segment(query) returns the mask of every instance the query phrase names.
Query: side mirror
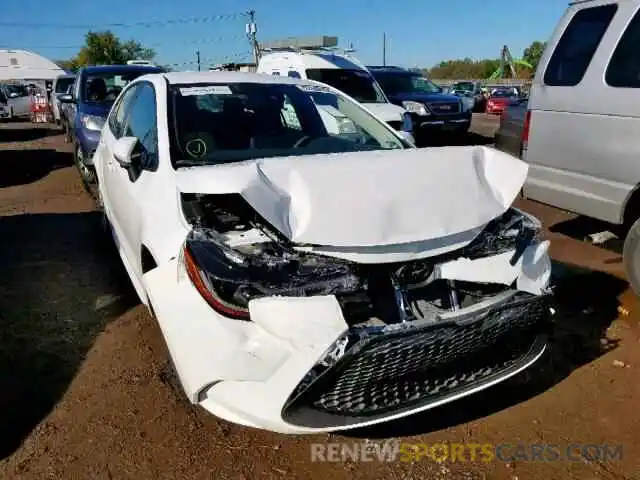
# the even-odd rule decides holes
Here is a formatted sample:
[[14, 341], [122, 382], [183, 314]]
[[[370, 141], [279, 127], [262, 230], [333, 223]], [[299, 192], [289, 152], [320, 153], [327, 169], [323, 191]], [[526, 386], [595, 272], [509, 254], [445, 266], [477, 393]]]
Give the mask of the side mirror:
[[415, 140], [413, 136], [410, 132], [404, 131], [397, 131], [397, 134], [404, 140], [415, 146]]
[[10, 94], [9, 92], [8, 98], [12, 98], [10, 99], [17, 98], [19, 96], [17, 92], [11, 92]]
[[113, 154], [116, 160], [122, 168], [130, 168], [132, 165], [132, 161], [134, 156], [133, 152], [139, 140], [135, 137], [122, 137], [117, 140], [114, 146]]
[[72, 94], [68, 93], [66, 93], [58, 95], [58, 99], [63, 103], [73, 103], [74, 99]]

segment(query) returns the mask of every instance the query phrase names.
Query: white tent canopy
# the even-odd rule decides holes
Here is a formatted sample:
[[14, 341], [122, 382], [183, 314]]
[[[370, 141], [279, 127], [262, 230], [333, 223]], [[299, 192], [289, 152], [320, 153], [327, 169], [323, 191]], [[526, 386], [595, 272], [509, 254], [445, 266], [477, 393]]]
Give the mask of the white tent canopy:
[[66, 72], [53, 62], [32, 52], [21, 50], [14, 50], [0, 49], [0, 81], [7, 80], [51, 80]]

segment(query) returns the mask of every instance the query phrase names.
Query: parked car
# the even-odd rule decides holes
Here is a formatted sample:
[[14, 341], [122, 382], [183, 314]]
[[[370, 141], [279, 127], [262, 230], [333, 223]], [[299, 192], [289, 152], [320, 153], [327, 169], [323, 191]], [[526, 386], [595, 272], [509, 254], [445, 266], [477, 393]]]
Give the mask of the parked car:
[[390, 102], [369, 70], [356, 58], [351, 54], [324, 50], [306, 50], [296, 51], [286, 50], [266, 53], [262, 56], [257, 67], [257, 73], [314, 80], [330, 85], [355, 99], [376, 115], [400, 132], [405, 132], [407, 140], [414, 141], [408, 135], [413, 134], [413, 126], [411, 122], [411, 117], [406, 110]]
[[74, 160], [84, 183], [88, 185], [95, 183], [95, 173], [93, 165], [93, 155], [97, 147], [103, 125], [110, 109], [123, 87], [136, 78], [143, 74], [163, 72], [162, 68], [156, 67], [133, 65], [112, 65], [108, 66], [96, 66], [81, 68], [73, 85], [73, 91], [68, 94], [60, 94], [58, 97], [61, 102], [69, 104], [64, 113], [67, 119], [68, 131], [74, 146]]
[[53, 114], [54, 122], [59, 125], [62, 123], [61, 104], [59, 97], [60, 95], [69, 93], [73, 85], [75, 79], [75, 75], [66, 74], [68, 75], [61, 75], [54, 80], [52, 86], [52, 92], [50, 98], [50, 106]]
[[495, 147], [518, 157], [522, 157], [524, 127], [527, 107], [528, 98], [517, 100], [505, 107], [501, 116], [499, 127], [495, 135]]
[[0, 83], [0, 90], [7, 99], [8, 115], [9, 119], [17, 117], [29, 117], [31, 114], [31, 102], [27, 86], [20, 84], [16, 84]]
[[472, 116], [472, 106], [456, 96], [444, 94], [441, 88], [419, 73], [410, 71], [397, 67], [367, 66], [391, 102], [404, 108], [411, 114], [414, 128], [414, 136], [417, 142], [421, 142], [424, 138], [436, 131], [442, 132], [447, 131], [463, 134], [469, 130]]
[[463, 98], [467, 98], [471, 99], [472, 109], [475, 112], [484, 112], [486, 107], [486, 97], [483, 91], [484, 87], [482, 83], [476, 82], [463, 82], [455, 82], [449, 89], [449, 93]]
[[511, 105], [519, 101], [519, 97], [510, 89], [495, 89], [487, 100], [486, 109], [486, 114], [501, 114], [507, 106]]
[[0, 88], [0, 119], [5, 119], [9, 117], [9, 111], [8, 102], [7, 98], [2, 90]]
[[529, 98], [529, 110], [524, 134], [525, 146], [523, 158], [531, 165], [524, 192], [527, 197], [615, 225], [625, 240], [623, 256], [628, 278], [635, 292], [640, 294], [640, 168], [637, 153], [640, 149], [640, 79], [638, 75], [640, 27], [640, 0], [600, 2], [589, 0], [570, 4], [549, 41], [538, 67]]
[[126, 86], [111, 110], [94, 160], [104, 212], [125, 267], [141, 300], [157, 318], [181, 385], [190, 401], [231, 422], [287, 433], [312, 433], [366, 426], [409, 415], [472, 394], [515, 375], [536, 361], [546, 348], [550, 272], [549, 243], [537, 240], [538, 220], [510, 207], [527, 175], [526, 164], [512, 156], [484, 146], [417, 149], [360, 104], [329, 85], [299, 79], [234, 72], [177, 72], [142, 76]]

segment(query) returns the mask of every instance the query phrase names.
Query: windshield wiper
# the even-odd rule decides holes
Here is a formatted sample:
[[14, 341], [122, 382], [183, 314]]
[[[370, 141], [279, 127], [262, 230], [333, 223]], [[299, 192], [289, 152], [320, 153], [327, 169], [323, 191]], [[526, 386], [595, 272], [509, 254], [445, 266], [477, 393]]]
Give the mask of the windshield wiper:
[[183, 159], [175, 162], [175, 166], [176, 168], [183, 167], [190, 167], [207, 165], [210, 163], [205, 161], [199, 160], [195, 160]]

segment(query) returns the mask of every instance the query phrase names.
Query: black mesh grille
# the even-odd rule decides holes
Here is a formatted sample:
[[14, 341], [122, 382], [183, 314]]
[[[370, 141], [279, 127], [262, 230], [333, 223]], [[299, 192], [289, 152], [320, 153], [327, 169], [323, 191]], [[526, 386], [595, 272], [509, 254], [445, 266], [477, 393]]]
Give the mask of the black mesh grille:
[[433, 103], [428, 103], [427, 105], [431, 112], [438, 115], [455, 114], [460, 113], [460, 106], [459, 102], [435, 102]]
[[311, 409], [330, 414], [352, 417], [373, 417], [457, 393], [461, 390], [485, 383], [526, 361], [539, 334], [544, 333], [548, 311], [546, 299], [542, 297], [532, 297], [524, 300], [515, 300], [470, 318], [413, 328], [391, 333], [369, 334], [353, 340], [344, 357], [330, 368], [322, 367], [322, 363], [303, 380], [283, 413], [297, 418], [300, 409]]

